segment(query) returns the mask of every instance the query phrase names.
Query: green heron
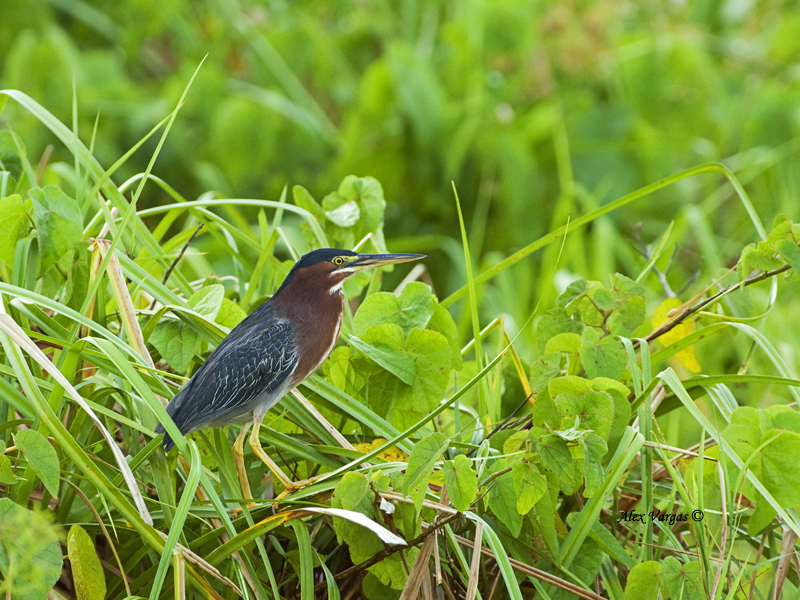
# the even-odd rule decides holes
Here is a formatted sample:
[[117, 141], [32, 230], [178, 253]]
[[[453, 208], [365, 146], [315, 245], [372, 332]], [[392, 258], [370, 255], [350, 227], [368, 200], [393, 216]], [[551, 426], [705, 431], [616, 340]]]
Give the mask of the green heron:
[[[251, 422], [254, 426], [249, 442], [253, 451], [286, 488], [278, 499], [311, 483], [315, 478], [292, 482], [262, 448], [259, 437], [260, 425], [267, 411], [320, 367], [333, 349], [340, 333], [345, 302], [342, 286], [345, 279], [367, 269], [425, 258], [418, 254], [361, 254], [341, 249], [319, 249], [304, 255], [293, 267], [277, 292], [231, 331], [165, 409], [182, 434], [187, 434], [202, 428], [244, 423], [233, 447], [237, 471], [245, 498], [252, 498], [243, 458], [243, 443]], [[168, 451], [175, 443], [165, 434], [164, 445]], [[163, 426], [159, 423], [155, 432], [165, 433]]]

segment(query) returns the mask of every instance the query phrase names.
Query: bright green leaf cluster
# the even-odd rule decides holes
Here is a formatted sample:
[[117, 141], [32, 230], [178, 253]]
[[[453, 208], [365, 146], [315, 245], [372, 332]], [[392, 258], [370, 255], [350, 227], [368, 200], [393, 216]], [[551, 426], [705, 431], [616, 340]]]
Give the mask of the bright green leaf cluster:
[[386, 292], [379, 292], [366, 297], [354, 318], [354, 334], [349, 338], [350, 346], [336, 348], [324, 367], [328, 380], [349, 394], [362, 400], [376, 412], [400, 429], [407, 427], [435, 408], [444, 396], [452, 369], [461, 368], [461, 357], [457, 342], [457, 330], [450, 314], [440, 306], [427, 285], [417, 282], [412, 282], [405, 286], [399, 296]]
[[45, 436], [35, 430], [26, 429], [18, 432], [14, 436], [15, 445], [24, 455], [32, 472], [43, 482], [48, 492], [54, 497], [58, 497], [60, 474], [60, 464], [56, 451]]
[[[800, 506], [800, 472], [796, 469], [797, 457], [800, 453], [800, 414], [791, 408], [781, 405], [775, 405], [764, 409], [749, 407], [739, 407], [732, 413], [730, 422], [722, 434], [733, 450], [746, 464], [748, 470], [754, 474], [781, 506]], [[756, 504], [756, 509], [748, 524], [750, 533], [755, 535], [776, 517], [775, 511], [749, 481], [745, 480], [743, 491], [745, 496]]]
[[0, 483], [10, 485], [16, 483], [17, 479], [13, 472], [10, 459], [5, 454], [6, 446], [4, 442], [0, 439]]
[[[331, 507], [360, 512], [369, 518], [380, 522], [381, 517], [376, 513], [376, 493], [373, 485], [363, 473], [347, 472], [337, 485], [331, 503]], [[338, 540], [347, 544], [354, 564], [361, 563], [384, 549], [384, 545], [375, 534], [352, 522], [334, 517], [334, 527]], [[416, 547], [389, 556], [368, 569], [379, 579], [381, 583], [394, 589], [402, 589], [407, 579], [407, 574], [404, 570], [404, 561], [411, 565], [419, 551]], [[382, 487], [378, 483], [376, 487]]]
[[103, 600], [106, 596], [106, 584], [102, 566], [91, 538], [87, 532], [79, 525], [73, 525], [69, 530], [67, 548], [76, 591], [76, 595], [79, 600]]
[[794, 224], [788, 215], [777, 215], [773, 227], [766, 240], [754, 244], [750, 244], [743, 249], [740, 260], [737, 266], [737, 271], [740, 281], [744, 280], [754, 271], [767, 271], [779, 268], [786, 264], [791, 266], [795, 274], [800, 273], [800, 231], [800, 224]]
[[[161, 319], [148, 340], [158, 351], [161, 356], [176, 372], [183, 373], [188, 369], [195, 354], [201, 350], [204, 343], [198, 331], [184, 320], [170, 317]], [[231, 328], [234, 327], [246, 317], [245, 311], [232, 301], [224, 297], [224, 287], [219, 284], [212, 284], [197, 291], [189, 298], [188, 303], [193, 310], [206, 319]]]
[[46, 597], [61, 575], [62, 563], [62, 556], [57, 534], [42, 515], [26, 509], [7, 498], [1, 498], [0, 503], [0, 576], [0, 594], [12, 594], [21, 600], [36, 600]]
[[[321, 203], [317, 202], [307, 190], [301, 186], [293, 186], [293, 196], [295, 204], [311, 213], [319, 222], [331, 246], [346, 249], [352, 249], [370, 234], [372, 236], [373, 246], [378, 252], [387, 252], [383, 234], [383, 221], [386, 204], [382, 185], [373, 177], [357, 177], [349, 174], [342, 182], [337, 190], [325, 196]], [[356, 295], [362, 290], [369, 278], [369, 274], [358, 274], [345, 281], [345, 291], [348, 296]], [[314, 233], [307, 224], [303, 224], [303, 230], [311, 248], [320, 245]]]
[[17, 241], [26, 236], [30, 225], [29, 215], [32, 207], [32, 202], [29, 198], [25, 200], [18, 194], [14, 194], [0, 199], [0, 261], [4, 262], [9, 266], [13, 268], [16, 245]]

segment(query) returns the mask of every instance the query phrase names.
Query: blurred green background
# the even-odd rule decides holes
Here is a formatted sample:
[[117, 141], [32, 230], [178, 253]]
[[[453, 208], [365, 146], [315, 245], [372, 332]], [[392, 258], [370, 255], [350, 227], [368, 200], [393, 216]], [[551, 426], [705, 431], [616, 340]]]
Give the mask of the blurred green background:
[[[707, 0], [680, 2], [557, 1], [239, 2], [233, 0], [149, 1], [4, 0], [0, 22], [0, 86], [25, 91], [66, 123], [71, 123], [74, 79], [80, 134], [89, 142], [97, 118], [94, 154], [108, 167], [171, 111], [200, 61], [208, 55], [153, 170], [189, 200], [211, 190], [223, 197], [277, 198], [285, 185], [302, 184], [318, 199], [335, 188], [346, 174], [373, 175], [383, 184], [387, 201], [385, 232], [389, 249], [428, 252], [433, 285], [441, 298], [466, 282], [451, 181], [463, 202], [473, 257], [479, 272], [578, 215], [661, 178], [708, 161], [724, 161], [744, 183], [766, 228], [780, 211], [796, 215], [800, 176], [800, 18], [795, 3]], [[675, 292], [698, 278], [683, 300], [715, 279], [757, 235], [750, 220], [724, 178], [705, 176], [684, 181], [596, 221], [568, 239], [556, 280], [561, 287], [574, 276], [605, 280], [616, 270], [635, 277], [646, 260], [636, 253], [635, 232], [652, 247], [674, 219], [675, 223], [661, 267], [674, 250], [676, 258], [667, 278]], [[482, 316], [507, 315], [511, 329], [524, 323], [541, 295], [556, 259], [553, 245], [502, 274], [482, 290]], [[33, 162], [55, 141], [34, 118], [10, 103], [2, 116], [25, 142]], [[145, 169], [157, 141], [151, 140], [114, 176], [118, 183]], [[139, 206], [168, 202], [165, 192], [149, 185]], [[72, 161], [68, 151], [57, 144], [50, 162]], [[466, 326], [469, 314], [456, 304], [456, 317]]]

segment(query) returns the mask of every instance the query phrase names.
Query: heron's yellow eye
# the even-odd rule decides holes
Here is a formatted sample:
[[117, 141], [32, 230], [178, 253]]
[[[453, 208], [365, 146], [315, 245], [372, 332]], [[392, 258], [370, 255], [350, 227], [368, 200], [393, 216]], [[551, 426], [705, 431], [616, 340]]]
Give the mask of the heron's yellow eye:
[[333, 263], [337, 266], [341, 266], [344, 262], [343, 258], [341, 257], [336, 257], [333, 259]]

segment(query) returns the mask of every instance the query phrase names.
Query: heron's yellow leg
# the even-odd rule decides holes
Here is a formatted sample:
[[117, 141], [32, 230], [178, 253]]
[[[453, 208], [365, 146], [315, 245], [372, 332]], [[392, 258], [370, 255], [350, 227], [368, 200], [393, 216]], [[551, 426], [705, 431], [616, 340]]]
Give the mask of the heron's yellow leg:
[[280, 500], [290, 493], [309, 485], [322, 476], [317, 476], [304, 480], [293, 482], [282, 470], [268, 455], [263, 449], [259, 437], [260, 421], [255, 421], [249, 442], [252, 450], [258, 457], [281, 483], [285, 489], [275, 500]]
[[248, 431], [250, 427], [250, 423], [244, 423], [233, 446], [233, 452], [237, 473], [239, 478], [243, 496], [247, 500], [252, 499], [252, 494], [244, 462], [244, 456], [243, 445]]

